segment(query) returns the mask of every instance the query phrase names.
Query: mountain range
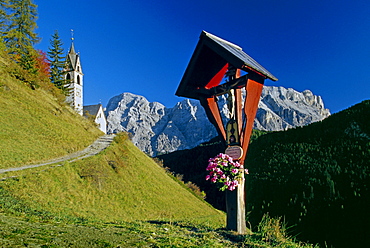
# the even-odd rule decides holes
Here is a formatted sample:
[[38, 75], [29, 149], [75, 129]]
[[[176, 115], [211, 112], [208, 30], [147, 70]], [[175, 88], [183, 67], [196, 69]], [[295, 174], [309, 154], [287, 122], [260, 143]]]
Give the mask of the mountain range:
[[[113, 97], [109, 101], [106, 108], [106, 113], [108, 125], [107, 130], [108, 133], [115, 133], [123, 131], [130, 133], [132, 141], [138, 148], [151, 156], [191, 148], [209, 140], [218, 134], [212, 124], [208, 120], [204, 110], [199, 101], [188, 99], [183, 100], [179, 102], [172, 108], [167, 108], [163, 104], [156, 102], [149, 102], [145, 97], [129, 93], [123, 93]], [[303, 126], [315, 122], [322, 120], [330, 115], [330, 111], [324, 107], [323, 101], [321, 97], [313, 94], [310, 90], [299, 92], [291, 88], [268, 86], [264, 86], [259, 105], [254, 125], [255, 129], [267, 131], [277, 131], [299, 126]], [[226, 98], [222, 95], [219, 99], [219, 107], [224, 120], [228, 115], [228, 110], [226, 104]]]

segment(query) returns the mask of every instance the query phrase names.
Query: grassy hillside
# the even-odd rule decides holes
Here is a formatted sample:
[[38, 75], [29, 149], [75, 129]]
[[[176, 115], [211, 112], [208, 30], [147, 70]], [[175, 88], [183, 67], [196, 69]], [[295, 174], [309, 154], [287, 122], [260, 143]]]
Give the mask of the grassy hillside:
[[[68, 153], [82, 149], [92, 143], [98, 136], [102, 134], [93, 124], [75, 113], [60, 100], [58, 102], [58, 94], [52, 94], [44, 86], [33, 90], [23, 81], [17, 79], [12, 75], [12, 71], [18, 67], [3, 54], [0, 58], [0, 133], [0, 169], [34, 163], [40, 161], [62, 156]], [[51, 90], [53, 86], [48, 86]]]
[[107, 222], [141, 220], [188, 221], [192, 220], [220, 224], [224, 223], [224, 215], [196, 197], [167, 175], [164, 170], [132, 144], [124, 134], [115, 138], [115, 143], [99, 155], [59, 167], [23, 176], [14, 180], [6, 180], [0, 184], [4, 194], [8, 194], [17, 199], [21, 199], [22, 204], [34, 210], [39, 210], [49, 214], [40, 217], [48, 219], [50, 214], [53, 218], [76, 218]]
[[99, 155], [59, 167], [34, 169], [23, 172], [22, 176], [0, 182], [0, 247], [11, 247], [39, 246], [46, 247], [267, 247], [312, 247], [311, 245], [301, 244], [288, 237], [281, 221], [266, 217], [259, 227], [258, 231], [252, 235], [239, 236], [225, 230], [225, 214], [213, 208], [188, 190], [181, 184], [168, 175], [165, 170], [140, 151], [128, 140], [126, 135], [122, 134], [115, 139], [115, 143]]

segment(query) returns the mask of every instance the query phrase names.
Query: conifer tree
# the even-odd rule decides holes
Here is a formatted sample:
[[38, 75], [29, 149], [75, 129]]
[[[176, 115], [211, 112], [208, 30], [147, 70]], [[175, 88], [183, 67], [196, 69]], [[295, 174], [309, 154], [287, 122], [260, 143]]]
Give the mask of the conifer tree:
[[[14, 54], [18, 62], [20, 62], [24, 69], [27, 69], [33, 66], [28, 65], [33, 62], [28, 60], [35, 56], [36, 52], [32, 46], [40, 40], [34, 30], [37, 28], [36, 22], [37, 18], [37, 5], [34, 4], [32, 0], [9, 0], [9, 24], [6, 28], [4, 36], [4, 40], [11, 54]], [[22, 63], [27, 60], [27, 65]]]
[[9, 0], [0, 0], [0, 35], [3, 36], [6, 28], [7, 22], [8, 24], [9, 17], [7, 11], [9, 3]]
[[50, 41], [50, 45], [49, 50], [47, 53], [49, 57], [50, 65], [50, 79], [53, 84], [60, 89], [62, 89], [65, 94], [66, 92], [66, 88], [67, 90], [68, 86], [64, 77], [65, 72], [64, 71], [65, 63], [64, 50], [62, 47], [63, 44], [60, 38], [57, 30], [56, 29], [53, 35], [52, 34], [52, 38]]

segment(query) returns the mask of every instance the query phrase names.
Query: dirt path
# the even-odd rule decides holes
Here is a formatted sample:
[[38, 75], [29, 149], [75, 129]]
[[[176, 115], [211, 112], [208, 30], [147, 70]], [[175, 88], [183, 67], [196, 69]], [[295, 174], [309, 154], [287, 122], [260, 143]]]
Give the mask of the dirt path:
[[[3, 169], [0, 169], [0, 174], [6, 172], [17, 171], [32, 168], [38, 167], [51, 164], [55, 164], [67, 161], [70, 162], [89, 157], [97, 154], [109, 146], [112, 142], [115, 135], [106, 135], [99, 137], [95, 142], [83, 150], [59, 158], [47, 161], [39, 164], [27, 165], [19, 167]], [[60, 163], [59, 166], [61, 165]]]

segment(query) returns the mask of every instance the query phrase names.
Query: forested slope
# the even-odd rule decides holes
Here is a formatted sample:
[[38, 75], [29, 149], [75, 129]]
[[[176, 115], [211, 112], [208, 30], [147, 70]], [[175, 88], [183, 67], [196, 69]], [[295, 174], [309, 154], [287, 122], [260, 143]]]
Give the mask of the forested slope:
[[[370, 220], [369, 208], [370, 204], [369, 186], [370, 160], [370, 101], [365, 101], [344, 111], [334, 114], [321, 122], [298, 128], [285, 131], [269, 133], [254, 132], [254, 136], [247, 155], [246, 166], [251, 174], [246, 176], [247, 192], [247, 218], [253, 227], [257, 226], [263, 215], [267, 213], [274, 217], [283, 217], [290, 227], [289, 231], [300, 239], [322, 244], [326, 243], [335, 247], [363, 247], [367, 242], [366, 238], [370, 231], [368, 224]], [[175, 173], [183, 174], [184, 180], [193, 182], [206, 192], [207, 196], [206, 200], [219, 209], [225, 209], [224, 193], [220, 192], [209, 182], [205, 181], [207, 160], [225, 149], [219, 141], [215, 141], [189, 150], [180, 151], [160, 156], [165, 166]]]
[[365, 101], [342, 112], [335, 114], [321, 122], [304, 127], [270, 134], [261, 137], [251, 145], [246, 163], [250, 172], [247, 181], [248, 209], [250, 213], [249, 220], [253, 223], [257, 223], [265, 212], [273, 216], [284, 216], [289, 225], [293, 225], [292, 231], [300, 236], [297, 237], [315, 242], [327, 243], [336, 247], [362, 247], [368, 243], [366, 236], [370, 233], [369, 222], [370, 193], [369, 189], [370, 179], [370, 101]]

